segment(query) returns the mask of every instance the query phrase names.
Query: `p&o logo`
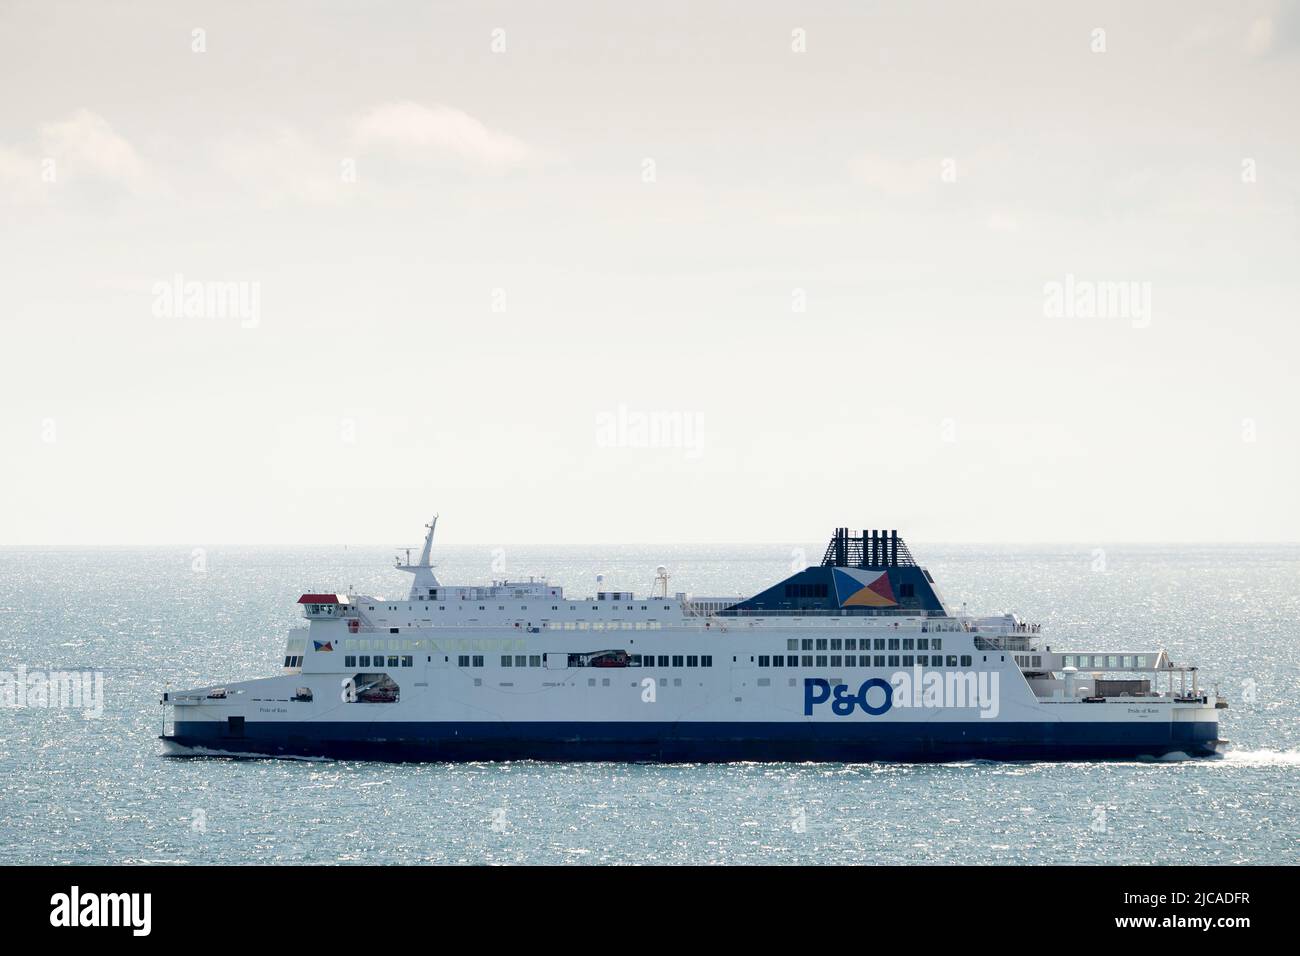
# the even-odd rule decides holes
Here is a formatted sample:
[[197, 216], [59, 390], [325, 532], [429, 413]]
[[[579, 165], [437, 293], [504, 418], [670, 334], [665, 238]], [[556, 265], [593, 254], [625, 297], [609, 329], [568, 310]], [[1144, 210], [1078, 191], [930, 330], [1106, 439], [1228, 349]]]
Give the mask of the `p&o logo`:
[[[850, 716], [857, 707], [872, 716], [879, 716], [890, 710], [893, 704], [893, 686], [882, 678], [872, 678], [864, 681], [854, 694], [845, 683], [836, 685], [833, 689], [829, 681], [823, 678], [806, 678], [804, 684], [804, 715], [811, 716], [818, 705], [831, 701], [831, 711], [838, 716]], [[884, 695], [875, 695], [880, 702], [876, 704], [871, 703], [868, 694], [877, 687]]]

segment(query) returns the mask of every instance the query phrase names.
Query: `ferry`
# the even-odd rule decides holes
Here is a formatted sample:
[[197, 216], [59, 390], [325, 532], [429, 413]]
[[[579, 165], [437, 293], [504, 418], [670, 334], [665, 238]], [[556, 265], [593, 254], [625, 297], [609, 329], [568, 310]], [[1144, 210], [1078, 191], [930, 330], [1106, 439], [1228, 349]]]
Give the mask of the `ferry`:
[[309, 592], [297, 598], [305, 624], [289, 631], [280, 675], [162, 694], [164, 747], [167, 754], [409, 761], [500, 761], [511, 760], [680, 762], [769, 761], [903, 762], [1173, 759], [1214, 755], [1223, 749], [1218, 714], [1228, 702], [1202, 687], [1197, 667], [1175, 663], [1166, 650], [1150, 646], [1075, 648], [1060, 646], [1043, 627], [1012, 614], [977, 616], [952, 611], [897, 531], [835, 529], [822, 560], [749, 597], [696, 597], [669, 590], [669, 573], [661, 565], [648, 595], [603, 588], [579, 599], [545, 579], [444, 586], [433, 573], [434, 515], [417, 561], [397, 559], [396, 570], [413, 575], [409, 593], [403, 601], [357, 594]]

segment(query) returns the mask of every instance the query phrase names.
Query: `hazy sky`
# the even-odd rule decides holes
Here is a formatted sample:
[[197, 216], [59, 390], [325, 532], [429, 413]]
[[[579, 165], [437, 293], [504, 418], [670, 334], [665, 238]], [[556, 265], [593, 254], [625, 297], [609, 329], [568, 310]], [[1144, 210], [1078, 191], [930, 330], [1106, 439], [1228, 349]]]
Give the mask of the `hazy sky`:
[[1300, 541], [1300, 326], [1300, 8], [1274, 2], [1212, 3], [484, 3], [4, 3], [0, 7], [0, 317], [5, 361], [0, 379], [0, 544], [418, 543], [419, 525], [438, 509], [447, 542], [816, 541], [837, 525], [898, 528], [915, 541]]

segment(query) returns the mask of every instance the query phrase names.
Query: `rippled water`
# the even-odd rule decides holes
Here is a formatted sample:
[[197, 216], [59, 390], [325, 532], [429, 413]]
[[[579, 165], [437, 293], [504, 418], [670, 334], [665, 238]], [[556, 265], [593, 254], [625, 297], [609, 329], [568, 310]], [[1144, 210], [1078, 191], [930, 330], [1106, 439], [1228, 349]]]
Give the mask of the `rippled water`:
[[[951, 606], [986, 612], [1013, 610], [1045, 624], [1065, 645], [1076, 639], [1100, 651], [1163, 643], [1176, 660], [1194, 660], [1232, 702], [1221, 727], [1235, 748], [1223, 759], [1147, 764], [759, 765], [684, 766], [547, 764], [393, 765], [296, 761], [172, 760], [159, 755], [160, 689], [276, 674], [286, 628], [296, 623], [295, 598], [305, 590], [345, 589], [404, 595], [407, 578], [389, 570], [390, 553], [376, 549], [212, 550], [196, 572], [190, 549], [0, 550], [0, 669], [102, 670], [106, 680], [104, 717], [37, 709], [0, 709], [0, 863], [230, 862], [701, 863], [831, 863], [1300, 862], [1296, 821], [1300, 803], [1300, 652], [1300, 547], [1141, 547], [1021, 549], [913, 545]], [[538, 573], [583, 594], [601, 570], [609, 587], [648, 589], [656, 563], [670, 565], [674, 588], [710, 594], [750, 593], [788, 574], [791, 547], [721, 546], [684, 548], [593, 548], [443, 549], [438, 574], [449, 584], [497, 577], [502, 560], [512, 576]]]

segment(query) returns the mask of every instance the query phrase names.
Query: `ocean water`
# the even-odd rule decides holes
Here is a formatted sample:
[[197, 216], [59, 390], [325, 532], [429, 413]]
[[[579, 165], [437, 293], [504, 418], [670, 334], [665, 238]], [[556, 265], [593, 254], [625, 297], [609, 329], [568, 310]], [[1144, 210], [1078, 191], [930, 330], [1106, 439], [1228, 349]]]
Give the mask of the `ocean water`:
[[[950, 606], [985, 613], [1013, 610], [1050, 628], [1058, 644], [1103, 650], [1165, 645], [1176, 661], [1192, 660], [1232, 703], [1220, 726], [1234, 746], [1224, 758], [1156, 763], [879, 765], [756, 764], [700, 765], [537, 764], [400, 765], [295, 761], [166, 758], [160, 754], [160, 690], [277, 674], [286, 629], [298, 622], [295, 600], [305, 590], [346, 590], [404, 597], [409, 578], [391, 569], [392, 552], [380, 549], [214, 549], [198, 557], [188, 549], [0, 549], [0, 670], [90, 670], [104, 673], [104, 716], [37, 708], [0, 709], [0, 863], [704, 863], [770, 864], [919, 863], [1298, 863], [1300, 853], [1300, 546], [1174, 547], [963, 547], [913, 544]], [[589, 594], [600, 571], [609, 587], [648, 591], [657, 563], [672, 569], [671, 589], [703, 594], [749, 594], [789, 574], [794, 548], [720, 545], [683, 548], [438, 548], [439, 576], [449, 584], [542, 573], [576, 593]], [[817, 561], [822, 546], [808, 543], [805, 552]]]

